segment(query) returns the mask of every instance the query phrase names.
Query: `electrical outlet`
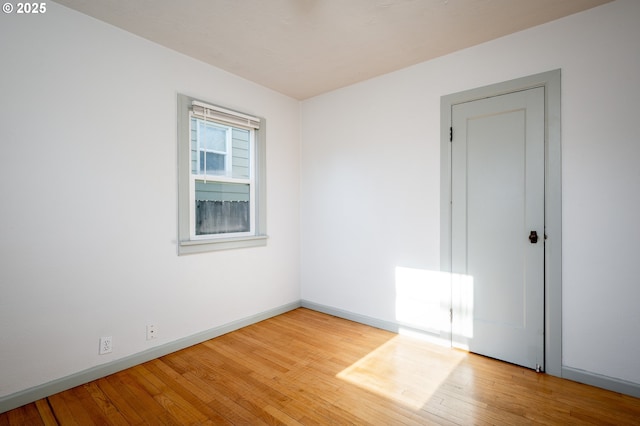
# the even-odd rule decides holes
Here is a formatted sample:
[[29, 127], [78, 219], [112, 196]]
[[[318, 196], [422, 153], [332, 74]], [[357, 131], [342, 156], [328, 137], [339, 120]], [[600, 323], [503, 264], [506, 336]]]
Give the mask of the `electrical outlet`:
[[100, 338], [100, 342], [99, 353], [101, 355], [107, 354], [112, 352], [112, 336], [106, 336]]
[[156, 326], [151, 324], [152, 325], [147, 325], [146, 330], [146, 339], [148, 340], [152, 340], [156, 338], [157, 337], [157, 333]]

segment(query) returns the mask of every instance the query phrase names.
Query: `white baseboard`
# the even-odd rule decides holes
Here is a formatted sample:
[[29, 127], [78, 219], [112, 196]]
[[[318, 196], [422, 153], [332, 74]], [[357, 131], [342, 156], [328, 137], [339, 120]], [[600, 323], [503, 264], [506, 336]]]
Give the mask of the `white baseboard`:
[[401, 330], [399, 325], [395, 323], [370, 317], [328, 306], [304, 300], [301, 300], [301, 306], [313, 310], [337, 317], [349, 320], [381, 329], [397, 333]]
[[427, 331], [411, 327], [397, 322], [387, 321], [359, 314], [304, 300], [301, 300], [302, 307], [337, 317], [349, 320], [399, 334], [408, 335], [443, 346], [450, 346], [450, 341], [437, 334], [431, 333]]
[[562, 377], [577, 382], [605, 389], [635, 397], [640, 399], [640, 384], [626, 381], [574, 368], [563, 366], [562, 369]]
[[294, 302], [272, 309], [217, 327], [158, 346], [149, 349], [108, 363], [93, 367], [40, 385], [0, 398], [0, 413], [2, 413], [35, 401], [109, 375], [194, 345], [261, 321], [295, 309], [301, 306], [300, 302]]

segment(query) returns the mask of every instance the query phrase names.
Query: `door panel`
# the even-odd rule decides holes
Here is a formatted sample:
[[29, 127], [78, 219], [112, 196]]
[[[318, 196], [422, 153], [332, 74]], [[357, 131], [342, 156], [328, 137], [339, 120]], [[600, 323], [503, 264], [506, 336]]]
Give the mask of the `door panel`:
[[453, 141], [452, 146], [452, 273], [465, 279], [453, 280], [453, 344], [471, 351], [531, 368], [544, 365], [544, 237], [533, 245], [528, 238], [530, 231], [535, 230], [539, 236], [544, 236], [544, 88], [536, 88], [452, 106]]

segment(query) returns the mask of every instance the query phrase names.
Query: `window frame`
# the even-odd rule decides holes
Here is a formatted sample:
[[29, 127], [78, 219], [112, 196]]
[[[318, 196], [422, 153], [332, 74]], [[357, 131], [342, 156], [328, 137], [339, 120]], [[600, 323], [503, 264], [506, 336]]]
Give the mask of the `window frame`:
[[[250, 236], [254, 235], [255, 229], [255, 217], [253, 205], [255, 205], [255, 165], [254, 158], [256, 149], [255, 148], [256, 130], [248, 127], [237, 125], [228, 125], [212, 121], [214, 126], [225, 128], [225, 161], [224, 174], [207, 174], [206, 168], [201, 167], [200, 158], [201, 146], [198, 142], [197, 149], [197, 175], [192, 170], [189, 177], [190, 181], [190, 206], [194, 206], [196, 202], [196, 186], [197, 182], [201, 182], [205, 183], [212, 182], [224, 184], [228, 183], [244, 185], [249, 185], [249, 196], [250, 210], [249, 231], [233, 232], [213, 234], [196, 234], [196, 225], [195, 214], [190, 212], [189, 216], [190, 228], [190, 240], [225, 239]], [[249, 176], [245, 178], [243, 177], [233, 177], [232, 163], [233, 151], [232, 143], [233, 135], [233, 129], [247, 130], [249, 134], [248, 148], [249, 156]], [[189, 113], [189, 122], [195, 119], [197, 124], [203, 120], [207, 126], [207, 121], [194, 116], [191, 110]], [[196, 131], [198, 141], [200, 143], [200, 132], [199, 127]], [[204, 149], [203, 152], [216, 152]]]
[[[229, 114], [237, 114], [241, 118], [246, 115], [205, 101], [178, 93], [177, 123], [178, 155], [178, 233], [177, 250], [179, 255], [249, 247], [265, 246], [267, 238], [266, 231], [266, 146], [265, 142], [266, 122], [264, 118], [259, 117], [259, 128], [251, 132], [253, 136], [253, 144], [250, 140], [250, 186], [251, 230], [247, 232], [195, 235], [194, 227], [195, 209], [195, 182], [200, 175], [192, 175], [191, 168], [191, 129], [192, 107], [193, 103], [205, 104], [213, 108], [220, 109]], [[206, 181], [229, 182], [238, 183], [240, 179], [234, 179], [224, 175], [207, 175], [212, 178]], [[242, 128], [244, 126], [233, 124], [228, 127]], [[228, 147], [228, 155], [231, 155], [232, 148]], [[228, 123], [220, 123], [221, 126], [228, 126]]]

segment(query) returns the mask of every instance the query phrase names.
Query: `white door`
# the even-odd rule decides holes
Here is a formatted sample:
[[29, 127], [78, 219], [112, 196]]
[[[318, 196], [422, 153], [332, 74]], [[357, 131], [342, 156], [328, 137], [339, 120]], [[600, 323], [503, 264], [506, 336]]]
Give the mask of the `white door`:
[[544, 369], [544, 142], [545, 134], [544, 111], [544, 88], [539, 87], [452, 106], [451, 188], [452, 198], [451, 237], [453, 289], [452, 294], [452, 338], [454, 346], [466, 348], [470, 351], [534, 369]]

